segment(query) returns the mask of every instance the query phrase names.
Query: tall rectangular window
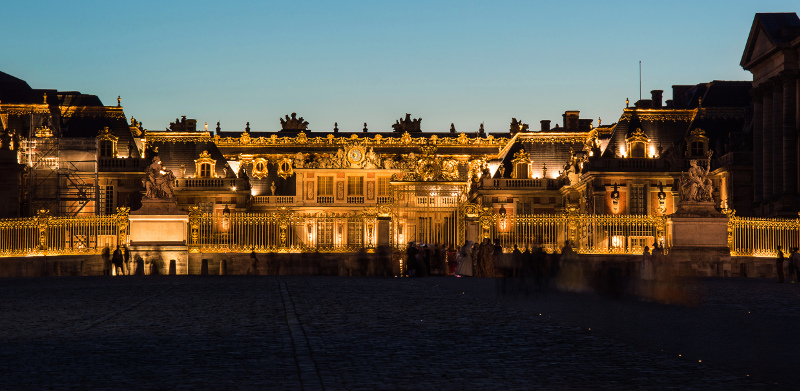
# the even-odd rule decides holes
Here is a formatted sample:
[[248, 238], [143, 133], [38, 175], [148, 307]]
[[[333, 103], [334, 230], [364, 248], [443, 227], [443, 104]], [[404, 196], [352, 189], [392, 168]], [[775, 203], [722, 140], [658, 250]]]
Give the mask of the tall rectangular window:
[[391, 192], [390, 185], [390, 178], [386, 177], [379, 177], [378, 180], [378, 196], [387, 196], [391, 195], [390, 190]]
[[322, 176], [317, 178], [318, 183], [317, 190], [318, 196], [333, 196], [333, 176]]
[[348, 196], [363, 196], [363, 188], [364, 178], [362, 177], [354, 176], [352, 177], [348, 177]]
[[644, 193], [644, 185], [632, 185], [631, 188], [630, 200], [630, 204], [631, 214], [636, 215], [642, 215], [646, 214], [646, 207]]
[[107, 215], [111, 215], [115, 213], [114, 192], [113, 186], [103, 186], [100, 193], [101, 199], [101, 210], [103, 214]]
[[351, 246], [363, 247], [364, 229], [362, 220], [348, 220], [348, 232], [347, 234], [348, 240], [347, 244]]

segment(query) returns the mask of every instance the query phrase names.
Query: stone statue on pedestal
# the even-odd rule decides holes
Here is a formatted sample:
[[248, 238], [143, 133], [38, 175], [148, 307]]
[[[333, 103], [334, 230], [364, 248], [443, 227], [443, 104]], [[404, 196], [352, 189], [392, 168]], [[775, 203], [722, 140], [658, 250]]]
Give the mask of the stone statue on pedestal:
[[146, 175], [143, 179], [143, 184], [146, 190], [145, 199], [153, 200], [160, 199], [169, 199], [173, 198], [173, 185], [176, 178], [175, 177], [171, 170], [166, 170], [162, 167], [161, 162], [158, 156], [154, 156], [150, 165], [145, 170]]
[[710, 169], [710, 165], [712, 150], [707, 153], [708, 160], [705, 168], [698, 166], [697, 160], [691, 159], [687, 177], [686, 173], [682, 173], [680, 188], [681, 201], [698, 202], [713, 202], [713, 185], [711, 179], [707, 178]]

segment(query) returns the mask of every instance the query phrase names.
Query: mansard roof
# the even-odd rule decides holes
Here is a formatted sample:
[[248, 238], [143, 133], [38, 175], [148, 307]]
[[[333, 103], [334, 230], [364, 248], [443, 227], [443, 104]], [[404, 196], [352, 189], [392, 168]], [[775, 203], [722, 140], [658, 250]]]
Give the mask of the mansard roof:
[[[34, 95], [33, 90], [25, 81], [6, 73], [0, 71], [0, 102], [5, 103], [34, 103]], [[41, 95], [39, 95], [39, 101], [35, 103], [41, 103]]]

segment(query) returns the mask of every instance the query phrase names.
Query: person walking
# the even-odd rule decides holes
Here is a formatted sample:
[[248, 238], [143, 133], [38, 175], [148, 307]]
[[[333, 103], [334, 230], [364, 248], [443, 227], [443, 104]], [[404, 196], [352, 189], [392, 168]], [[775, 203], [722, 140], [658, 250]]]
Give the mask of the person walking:
[[109, 275], [112, 273], [110, 272], [111, 266], [111, 254], [109, 246], [105, 246], [102, 251], [101, 258], [102, 256], [103, 266], [103, 275]]
[[789, 259], [790, 264], [794, 265], [795, 277], [792, 283], [796, 283], [796, 282], [800, 281], [800, 248], [794, 247]]
[[650, 281], [654, 279], [650, 250], [648, 246], [644, 247], [643, 257], [642, 261], [640, 265], [640, 278], [645, 281]]
[[259, 275], [259, 262], [255, 250], [253, 250], [250, 255], [251, 262], [250, 271], [248, 274], [255, 275]]
[[454, 273], [456, 277], [471, 276], [473, 275], [473, 268], [472, 251], [471, 251], [473, 242], [468, 240], [467, 240], [461, 248], [457, 256], [457, 261], [458, 265]]
[[130, 275], [132, 274], [131, 261], [130, 249], [125, 245], [123, 245], [123, 256], [125, 267], [125, 273], [126, 275]]
[[119, 245], [118, 244], [114, 252], [113, 251], [112, 259], [114, 270], [113, 274], [120, 275], [124, 275], [124, 268], [123, 263], [124, 261], [122, 253]]
[[784, 283], [784, 279], [785, 279], [783, 267], [784, 259], [784, 255], [781, 249], [781, 246], [777, 246], [777, 254], [776, 265], [777, 269], [778, 283]]

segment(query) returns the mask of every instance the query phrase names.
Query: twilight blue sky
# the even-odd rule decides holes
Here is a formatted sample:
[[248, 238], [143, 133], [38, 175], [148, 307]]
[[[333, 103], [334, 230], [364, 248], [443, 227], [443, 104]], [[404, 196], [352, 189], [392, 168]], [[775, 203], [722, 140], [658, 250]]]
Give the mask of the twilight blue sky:
[[147, 129], [161, 130], [181, 114], [208, 123], [211, 130], [219, 119], [224, 130], [242, 132], [248, 120], [253, 131], [280, 130], [279, 117], [294, 111], [310, 122], [310, 130], [329, 131], [337, 120], [342, 131], [359, 131], [366, 121], [371, 131], [391, 131], [391, 124], [407, 112], [422, 119], [423, 131], [448, 131], [451, 121], [459, 131], [475, 131], [483, 121], [488, 132], [506, 131], [513, 116], [537, 128], [542, 118], [560, 123], [564, 110], [581, 110], [581, 117], [616, 122], [628, 96], [633, 103], [639, 96], [638, 61], [642, 61], [642, 94], [646, 98], [652, 89], [665, 89], [665, 99], [671, 99], [671, 85], [721, 80], [753, 80], [738, 66], [755, 12], [798, 12], [797, 0], [624, 2], [588, 1], [276, 1], [133, 1], [14, 1], [3, 6], [1, 70], [27, 81], [32, 87], [74, 90], [98, 95], [106, 105], [114, 105], [119, 94], [127, 115], [142, 120]]

